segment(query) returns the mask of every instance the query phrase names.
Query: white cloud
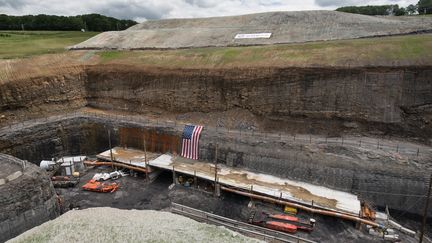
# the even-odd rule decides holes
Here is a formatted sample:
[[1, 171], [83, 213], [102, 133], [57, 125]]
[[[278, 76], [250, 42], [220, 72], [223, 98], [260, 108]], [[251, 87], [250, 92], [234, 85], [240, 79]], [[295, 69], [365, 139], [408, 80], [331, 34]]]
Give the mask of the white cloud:
[[374, 4], [397, 4], [404, 6], [418, 2], [414, 0], [304, 0], [300, 1], [296, 0], [167, 0], [163, 1], [159, 0], [99, 0], [95, 1], [83, 0], [66, 1], [62, 0], [0, 0], [0, 13], [14, 15], [37, 14], [74, 15], [89, 13], [98, 13], [119, 18], [141, 21], [148, 19], [173, 18], [185, 18], [236, 15], [260, 12], [273, 11], [290, 11], [303, 10], [334, 9], [340, 6]]
[[315, 2], [318, 6], [325, 7], [338, 7], [343, 6], [374, 5], [397, 4], [401, 6], [407, 6], [410, 4], [415, 4], [419, 1], [407, 0], [315, 0]]

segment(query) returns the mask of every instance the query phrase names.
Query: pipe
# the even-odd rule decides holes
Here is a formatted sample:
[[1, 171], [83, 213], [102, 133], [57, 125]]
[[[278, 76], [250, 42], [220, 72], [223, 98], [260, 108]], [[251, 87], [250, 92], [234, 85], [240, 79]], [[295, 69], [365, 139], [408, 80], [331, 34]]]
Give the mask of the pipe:
[[392, 220], [388, 220], [388, 223], [394, 227], [396, 229], [400, 231], [409, 235], [414, 236], [416, 235], [416, 232], [407, 228], [404, 227], [396, 222]]
[[147, 173], [147, 170], [144, 168], [137, 167], [135, 166], [131, 166], [123, 163], [111, 162], [100, 162], [84, 161], [85, 166], [86, 165], [93, 166], [105, 166], [103, 165], [110, 166], [116, 166], [126, 168], [132, 170], [143, 172], [143, 173]]
[[361, 223], [380, 228], [385, 228], [384, 226], [369, 220], [363, 219], [358, 217], [345, 214], [331, 211], [313, 208], [308, 207], [300, 204], [294, 203], [289, 202], [264, 196], [254, 194], [233, 189], [222, 186], [221, 187], [222, 190], [234, 193], [253, 198], [258, 199], [265, 201], [296, 208], [313, 213], [329, 216], [341, 218], [343, 219]]

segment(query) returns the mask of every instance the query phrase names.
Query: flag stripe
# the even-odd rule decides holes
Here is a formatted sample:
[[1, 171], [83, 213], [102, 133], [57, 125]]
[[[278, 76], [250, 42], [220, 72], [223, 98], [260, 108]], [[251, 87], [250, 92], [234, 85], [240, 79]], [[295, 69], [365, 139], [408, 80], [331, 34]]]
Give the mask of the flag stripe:
[[196, 136], [198, 128], [198, 126], [195, 126], [194, 130], [192, 134], [193, 138], [191, 141], [192, 145], [191, 157], [192, 159], [196, 159], [196, 154], [195, 156], [196, 152]]
[[195, 133], [195, 137], [194, 141], [195, 145], [194, 149], [195, 153], [193, 159], [197, 160], [198, 159], [199, 143], [199, 138], [202, 128], [202, 126], [198, 126], [196, 130], [198, 130]]
[[182, 143], [182, 150], [181, 154], [183, 157], [183, 155], [185, 151], [185, 141], [183, 138]]
[[188, 147], [187, 158], [190, 158], [191, 156], [191, 151], [192, 147], [191, 144], [191, 140], [187, 140]]
[[203, 130], [203, 126], [186, 125], [183, 132], [182, 137], [182, 151], [181, 156], [191, 159], [197, 160], [199, 157], [199, 152], [198, 154], [199, 148], [199, 140], [200, 134]]

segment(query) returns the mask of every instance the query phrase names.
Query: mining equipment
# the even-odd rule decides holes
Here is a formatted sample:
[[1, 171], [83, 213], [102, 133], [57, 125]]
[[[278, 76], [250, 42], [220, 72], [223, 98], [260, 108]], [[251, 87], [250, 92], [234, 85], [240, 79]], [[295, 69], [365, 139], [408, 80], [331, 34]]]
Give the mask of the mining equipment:
[[314, 228], [315, 224], [315, 220], [311, 218], [308, 223], [296, 217], [282, 214], [270, 214], [263, 212], [259, 212], [253, 211], [250, 215], [249, 219], [249, 223], [271, 229], [279, 231], [290, 233], [295, 233], [299, 230], [307, 232], [311, 232]]

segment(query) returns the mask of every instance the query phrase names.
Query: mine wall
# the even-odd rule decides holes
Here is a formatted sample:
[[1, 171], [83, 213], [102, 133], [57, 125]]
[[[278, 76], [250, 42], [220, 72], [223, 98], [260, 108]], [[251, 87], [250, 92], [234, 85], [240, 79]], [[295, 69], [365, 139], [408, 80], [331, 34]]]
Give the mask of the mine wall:
[[285, 127], [289, 127], [291, 118], [325, 120], [310, 132], [325, 133], [330, 128], [324, 124], [328, 121], [338, 121], [340, 126], [345, 121], [358, 122], [355, 126], [367, 133], [376, 129], [387, 134], [397, 134], [401, 136], [421, 137], [428, 141], [432, 135], [432, 68], [352, 68], [348, 69], [326, 68], [289, 68], [229, 69], [169, 70], [108, 66], [96, 66], [88, 69], [87, 96], [88, 106], [105, 109], [120, 109], [137, 112], [146, 107], [155, 107], [174, 112], [204, 112], [223, 111], [235, 108], [245, 109], [256, 115], [280, 121], [277, 129], [281, 130]]
[[[15, 179], [4, 184], [0, 188], [0, 242], [3, 242], [47, 221], [55, 218], [60, 215], [60, 210], [58, 206], [55, 190], [48, 176], [36, 166], [30, 163], [26, 163], [25, 169], [22, 171], [22, 175]], [[0, 159], [1, 163], [13, 163], [18, 164], [21, 168], [23, 161], [8, 155], [0, 154]]]
[[[121, 110], [145, 114], [147, 107], [153, 107], [174, 113], [223, 111], [235, 108], [245, 109], [256, 115], [279, 121], [270, 129], [283, 131], [293, 125], [292, 119], [300, 121], [297, 125], [311, 128], [310, 133], [330, 134], [346, 122], [355, 123], [350, 132], [381, 133], [403, 137], [416, 138], [427, 144], [431, 144], [432, 130], [432, 67], [358, 68], [283, 68], [177, 69], [164, 69], [115, 65], [98, 65], [89, 67], [80, 74], [66, 74], [0, 83], [0, 123], [5, 126], [0, 134], [0, 152], [8, 154], [37, 163], [41, 160], [64, 155], [95, 154], [109, 148], [107, 130], [111, 130], [113, 146], [120, 144], [119, 126], [138, 127], [145, 125], [90, 118], [76, 118], [53, 122], [49, 118], [50, 113], [66, 113], [84, 107], [112, 110]], [[388, 204], [390, 208], [415, 214], [421, 214], [422, 202], [399, 195], [403, 194], [422, 194], [426, 191], [422, 170], [414, 167], [400, 167], [387, 161], [369, 160], [362, 157], [340, 155], [340, 148], [331, 148], [337, 152], [315, 153], [306, 146], [293, 145], [270, 140], [262, 141], [251, 140], [238, 141], [204, 131], [200, 146], [201, 157], [210, 162], [214, 161], [215, 145], [219, 145], [220, 163], [339, 189], [356, 193], [377, 206], [384, 206]], [[47, 121], [25, 127], [6, 127], [11, 120], [29, 119], [34, 116], [47, 117]], [[181, 131], [152, 126], [160, 133], [180, 136]], [[311, 119], [320, 125], [311, 127]], [[333, 123], [332, 127], [326, 126], [329, 120]], [[415, 208], [407, 206], [417, 203]], [[377, 193], [365, 193], [370, 190]]]
[[149, 107], [180, 114], [187, 112], [215, 112], [233, 109], [244, 109], [255, 115], [277, 123], [264, 128], [271, 130], [298, 133], [341, 135], [352, 132], [357, 133], [381, 135], [392, 135], [419, 139], [430, 145], [432, 133], [432, 67], [358, 68], [261, 68], [167, 69], [118, 65], [97, 65], [88, 67], [80, 73], [63, 74], [46, 77], [35, 77], [29, 80], [21, 80], [0, 84], [0, 123], [15, 120], [24, 120], [29, 117], [58, 112], [67, 112], [83, 107], [91, 107], [110, 110], [122, 110], [137, 113], [145, 113]]
[[[345, 151], [344, 156], [337, 152], [329, 152], [333, 150], [344, 150], [340, 145], [323, 145], [328, 152], [324, 153], [316, 152], [312, 145], [300, 145], [295, 143], [283, 142], [277, 139], [269, 138], [246, 137], [236, 138], [204, 129], [199, 146], [200, 158], [211, 163], [215, 161], [216, 145], [218, 149], [218, 163], [230, 166], [244, 168], [254, 171], [311, 183], [354, 193], [373, 205], [379, 207], [384, 207], [388, 205], [391, 211], [404, 212], [416, 215], [421, 215], [424, 201], [418, 202], [418, 198], [407, 197], [403, 194], [422, 195], [427, 190], [423, 171], [410, 167], [403, 167], [391, 161], [379, 161], [360, 158], [355, 155], [360, 153], [353, 148], [352, 156], [346, 156], [349, 151]], [[181, 131], [173, 128], [133, 122], [89, 117], [78, 117], [59, 121], [35, 125], [30, 129], [21, 129], [0, 134], [0, 152], [10, 154], [37, 164], [40, 160], [63, 155], [75, 155], [82, 154], [93, 155], [105, 150], [109, 149], [108, 130], [110, 130], [112, 146], [120, 145], [142, 149], [142, 138], [135, 141], [133, 135], [126, 143], [121, 131], [125, 128], [140, 131], [147, 131], [165, 138], [181, 136]], [[147, 145], [147, 151], [178, 153], [180, 144], [176, 148], [171, 146], [159, 146], [157, 137], [146, 137]], [[411, 207], [415, 202], [417, 207]]]
[[0, 112], [2, 116], [0, 122], [3, 120], [24, 120], [29, 117], [42, 115], [46, 113], [74, 111], [73, 110], [86, 106], [87, 102], [85, 98], [86, 97], [85, 82], [87, 80], [85, 72], [66, 73], [59, 75], [44, 77], [37, 77], [6, 82], [0, 84]]
[[[242, 167], [259, 172], [310, 183], [353, 193], [359, 195], [359, 198], [377, 207], [385, 208], [387, 204], [391, 211], [396, 210], [421, 215], [424, 205], [423, 201], [419, 202], [417, 197], [412, 198], [403, 195], [423, 195], [427, 188], [424, 172], [418, 170], [406, 168], [402, 170], [395, 165], [366, 160], [353, 157], [349, 158], [336, 153], [327, 153], [323, 154], [314, 152], [304, 145], [293, 145], [278, 141], [271, 141], [244, 140], [236, 141], [221, 137], [210, 137], [205, 134], [200, 145], [200, 155], [208, 161], [214, 161], [215, 149], [218, 144], [218, 163], [236, 167]], [[339, 146], [325, 145], [328, 149]], [[414, 203], [419, 207], [411, 207]], [[428, 216], [432, 216], [431, 211]]]
[[31, 162], [38, 165], [41, 160], [70, 155], [94, 155], [107, 149], [109, 144], [108, 133], [109, 129], [112, 133], [111, 142], [118, 145], [118, 136], [112, 126], [108, 123], [101, 122], [80, 118], [72, 118], [60, 121], [43, 123], [22, 129], [11, 130], [0, 134], [0, 151]]

